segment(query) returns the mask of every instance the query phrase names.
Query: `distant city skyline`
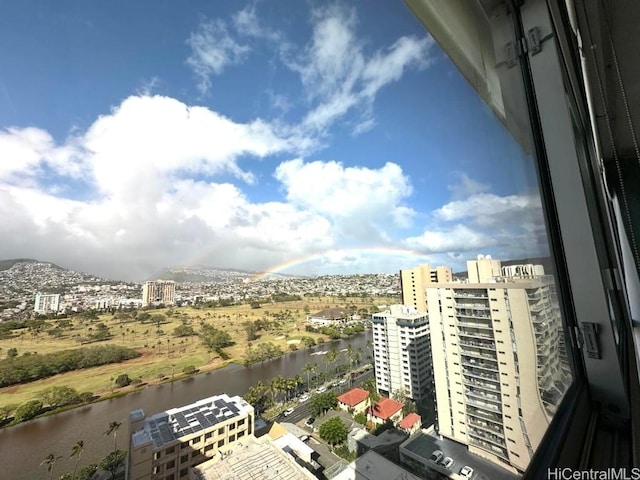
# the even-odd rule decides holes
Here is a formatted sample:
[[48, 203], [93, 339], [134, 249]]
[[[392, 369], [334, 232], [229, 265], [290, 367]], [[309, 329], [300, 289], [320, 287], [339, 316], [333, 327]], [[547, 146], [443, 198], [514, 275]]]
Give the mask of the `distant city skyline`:
[[196, 265], [301, 275], [392, 272], [423, 263], [451, 266], [457, 272], [479, 252], [505, 259], [548, 253], [532, 163], [402, 3], [382, 4], [305, 2], [254, 3], [193, 1], [186, 5], [153, 2], [53, 5], [35, 0], [0, 4], [0, 41], [13, 47], [0, 53], [0, 205], [0, 258], [35, 258], [103, 277], [142, 281], [164, 266]]

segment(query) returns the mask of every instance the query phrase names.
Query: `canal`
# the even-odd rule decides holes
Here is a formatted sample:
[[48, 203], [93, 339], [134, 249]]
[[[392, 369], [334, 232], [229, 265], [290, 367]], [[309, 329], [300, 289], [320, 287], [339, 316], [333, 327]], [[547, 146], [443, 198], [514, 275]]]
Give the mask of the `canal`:
[[[73, 445], [82, 439], [85, 449], [80, 460], [80, 466], [98, 461], [113, 449], [113, 438], [103, 435], [112, 421], [123, 422], [117, 436], [117, 447], [126, 451], [128, 444], [128, 416], [130, 411], [141, 408], [148, 414], [191, 403], [199, 399], [216, 394], [242, 395], [254, 384], [278, 375], [291, 376], [299, 374], [306, 379], [302, 372], [304, 365], [311, 362], [322, 364], [324, 357], [316, 353], [326, 350], [334, 349], [339, 351], [350, 346], [363, 349], [363, 361], [367, 358], [367, 342], [372, 339], [370, 330], [345, 340], [338, 340], [309, 349], [293, 352], [274, 360], [254, 365], [248, 368], [234, 364], [222, 369], [206, 373], [187, 379], [152, 387], [118, 398], [96, 403], [0, 430], [0, 478], [14, 480], [48, 478], [45, 466], [39, 466], [49, 452], [61, 457], [54, 466], [54, 478], [74, 470], [75, 460], [69, 458]], [[341, 354], [342, 362], [347, 362]]]

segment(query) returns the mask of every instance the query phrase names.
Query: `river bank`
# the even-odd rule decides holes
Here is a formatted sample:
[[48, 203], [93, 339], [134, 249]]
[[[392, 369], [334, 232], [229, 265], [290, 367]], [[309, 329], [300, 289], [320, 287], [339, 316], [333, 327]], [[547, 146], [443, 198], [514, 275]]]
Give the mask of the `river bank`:
[[[187, 378], [148, 387], [120, 397], [90, 404], [54, 415], [44, 417], [0, 430], [0, 459], [4, 467], [3, 475], [14, 480], [25, 480], [44, 477], [45, 469], [38, 465], [49, 452], [62, 456], [56, 467], [57, 474], [73, 471], [74, 461], [69, 458], [72, 446], [81, 439], [85, 446], [81, 464], [96, 462], [114, 448], [113, 438], [103, 435], [112, 421], [122, 422], [122, 426], [118, 434], [118, 448], [126, 448], [128, 433], [128, 416], [131, 411], [140, 408], [151, 414], [181, 405], [185, 405], [215, 394], [243, 395], [250, 387], [259, 381], [266, 382], [277, 375], [292, 376], [299, 374], [306, 379], [302, 372], [305, 364], [316, 363], [321, 365], [327, 355], [318, 355], [317, 352], [332, 350], [340, 351], [349, 347], [366, 350], [367, 342], [371, 340], [371, 330], [345, 340], [338, 340], [309, 349], [289, 353], [279, 358], [249, 367], [233, 364]], [[343, 352], [338, 362], [346, 362]]]

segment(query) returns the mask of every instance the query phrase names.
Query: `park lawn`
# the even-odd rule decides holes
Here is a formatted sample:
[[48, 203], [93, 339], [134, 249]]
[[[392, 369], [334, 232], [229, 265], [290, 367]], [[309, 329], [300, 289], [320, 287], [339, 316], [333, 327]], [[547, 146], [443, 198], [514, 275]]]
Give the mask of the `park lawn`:
[[[62, 350], [110, 344], [137, 349], [143, 356], [125, 362], [69, 372], [25, 384], [0, 388], [0, 406], [18, 404], [39, 397], [38, 393], [47, 387], [66, 385], [80, 392], [90, 392], [102, 396], [118, 391], [112, 380], [124, 372], [132, 379], [140, 378], [144, 383], [158, 383], [161, 377], [180, 376], [185, 367], [193, 366], [201, 372], [217, 368], [231, 362], [243, 363], [248, 344], [243, 322], [265, 318], [271, 320], [282, 319], [280, 328], [272, 331], [260, 331], [258, 339], [251, 342], [254, 346], [260, 343], [269, 342], [279, 346], [286, 352], [291, 344], [297, 344], [299, 348], [304, 348], [298, 341], [304, 336], [311, 336], [319, 342], [328, 340], [325, 336], [305, 331], [306, 312], [305, 307], [312, 313], [331, 306], [353, 304], [359, 307], [372, 307], [371, 300], [349, 298], [347, 303], [332, 297], [309, 297], [299, 301], [266, 304], [256, 310], [247, 305], [239, 305], [201, 309], [183, 307], [148, 310], [151, 315], [165, 314], [165, 321], [158, 326], [162, 333], [158, 333], [156, 324], [131, 321], [123, 323], [111, 314], [100, 315], [98, 320], [81, 322], [78, 317], [73, 317], [73, 326], [59, 338], [48, 335], [46, 331], [34, 336], [25, 331], [18, 338], [0, 339], [0, 355], [5, 356], [8, 349], [16, 347], [19, 355], [29, 352], [43, 354]], [[229, 333], [236, 344], [224, 349], [230, 357], [224, 362], [214, 353], [208, 351], [197, 336], [177, 337], [173, 335], [174, 329], [182, 324], [184, 319], [198, 333], [202, 323], [208, 323]], [[100, 322], [105, 323], [113, 336], [109, 340], [80, 345], [78, 338], [85, 336]], [[375, 304], [390, 303], [395, 300], [376, 298]], [[54, 326], [57, 320], [47, 320], [48, 326]], [[166, 317], [169, 310], [174, 312], [171, 317]]]

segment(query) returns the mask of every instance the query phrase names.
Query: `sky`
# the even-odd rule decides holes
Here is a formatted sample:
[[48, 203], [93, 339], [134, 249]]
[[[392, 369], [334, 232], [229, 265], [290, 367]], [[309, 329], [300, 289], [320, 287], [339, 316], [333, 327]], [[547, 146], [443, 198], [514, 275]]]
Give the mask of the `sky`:
[[194, 265], [307, 275], [394, 272], [424, 263], [450, 266], [457, 272], [480, 253], [506, 259], [545, 255], [548, 249], [532, 162], [402, 2], [282, 0], [241, 2], [152, 0], [100, 2], [10, 0], [0, 3], [0, 177], [0, 259], [33, 258], [109, 278], [141, 281], [167, 266]]

